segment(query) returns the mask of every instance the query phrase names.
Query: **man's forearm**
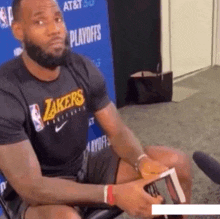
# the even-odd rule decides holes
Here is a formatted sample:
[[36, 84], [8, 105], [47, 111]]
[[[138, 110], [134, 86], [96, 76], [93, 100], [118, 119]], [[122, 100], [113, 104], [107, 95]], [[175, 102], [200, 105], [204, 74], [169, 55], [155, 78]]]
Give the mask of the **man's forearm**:
[[104, 203], [104, 186], [102, 185], [83, 184], [74, 182], [75, 181], [58, 178], [46, 177], [42, 177], [33, 183], [26, 183], [27, 187], [24, 189], [19, 189], [21, 197], [32, 205], [53, 204], [72, 204], [70, 205], [79, 204], [87, 204]]
[[134, 166], [137, 161], [137, 158], [144, 153], [143, 149], [139, 141], [134, 135], [132, 131], [126, 126], [123, 126], [123, 128], [117, 134], [113, 136], [109, 136], [109, 139], [113, 148], [113, 149], [120, 157], [133, 166]]

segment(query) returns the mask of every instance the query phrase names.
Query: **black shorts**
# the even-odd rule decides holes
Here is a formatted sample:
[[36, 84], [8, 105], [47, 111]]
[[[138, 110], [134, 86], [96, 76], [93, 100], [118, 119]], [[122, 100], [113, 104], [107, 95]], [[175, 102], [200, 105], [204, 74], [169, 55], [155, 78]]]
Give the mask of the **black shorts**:
[[[118, 170], [119, 162], [119, 158], [112, 149], [108, 146], [104, 147], [99, 150], [93, 151], [87, 148], [84, 152], [83, 164], [80, 171], [78, 172], [77, 177], [67, 177], [67, 179], [71, 179], [81, 183], [94, 184], [115, 184]], [[9, 213], [13, 219], [24, 219], [24, 215], [29, 205], [23, 201], [19, 197], [15, 195], [14, 197], [11, 197], [6, 200], [6, 205], [8, 209]], [[86, 215], [92, 208], [84, 207], [80, 207], [82, 216]], [[98, 205], [94, 208], [103, 208], [108, 207], [105, 205]], [[65, 176], [61, 178], [66, 178]]]

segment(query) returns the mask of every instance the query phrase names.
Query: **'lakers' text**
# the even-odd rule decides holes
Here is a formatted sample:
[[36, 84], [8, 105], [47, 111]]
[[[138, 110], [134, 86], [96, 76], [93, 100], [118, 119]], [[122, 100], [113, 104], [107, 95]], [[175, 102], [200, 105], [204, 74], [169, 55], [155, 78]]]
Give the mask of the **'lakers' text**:
[[46, 107], [43, 119], [44, 122], [54, 119], [57, 114], [66, 110], [67, 109], [76, 107], [80, 107], [84, 104], [85, 100], [82, 89], [78, 89], [77, 91], [74, 91], [62, 97], [55, 99], [55, 100], [50, 98], [45, 100]]

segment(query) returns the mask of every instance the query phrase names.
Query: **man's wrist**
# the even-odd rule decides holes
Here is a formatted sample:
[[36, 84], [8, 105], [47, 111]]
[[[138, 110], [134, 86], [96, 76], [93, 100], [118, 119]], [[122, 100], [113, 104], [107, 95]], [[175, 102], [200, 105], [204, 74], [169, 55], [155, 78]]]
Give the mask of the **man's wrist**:
[[105, 185], [104, 188], [104, 203], [105, 203], [111, 206], [115, 205], [115, 191], [113, 187], [113, 185]]
[[143, 159], [146, 158], [150, 158], [145, 154], [143, 154], [138, 157], [136, 162], [135, 163], [134, 167], [137, 172], [141, 172], [140, 171], [139, 167], [140, 169], [140, 164]]
[[108, 185], [105, 185], [104, 188], [104, 203], [107, 204], [108, 204], [108, 198], [107, 200], [108, 196]]

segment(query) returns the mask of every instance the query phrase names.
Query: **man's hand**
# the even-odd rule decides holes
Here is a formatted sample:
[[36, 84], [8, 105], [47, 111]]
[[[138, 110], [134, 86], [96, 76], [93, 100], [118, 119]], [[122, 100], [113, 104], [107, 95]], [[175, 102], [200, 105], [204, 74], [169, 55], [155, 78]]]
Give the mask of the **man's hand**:
[[153, 197], [144, 190], [144, 186], [158, 179], [158, 176], [152, 175], [147, 179], [142, 179], [124, 184], [120, 184], [114, 185], [113, 190], [113, 194], [115, 198], [115, 204], [120, 208], [130, 215], [134, 217], [148, 217], [152, 215], [152, 209], [151, 205], [154, 204], [158, 204], [162, 203], [163, 199], [160, 195], [156, 198]]
[[155, 174], [159, 174], [164, 172], [169, 169], [167, 168], [169, 167], [167, 167], [160, 163], [148, 157], [143, 157], [140, 162], [139, 165], [139, 170], [141, 174], [144, 179], [147, 179], [151, 176], [149, 175]]

